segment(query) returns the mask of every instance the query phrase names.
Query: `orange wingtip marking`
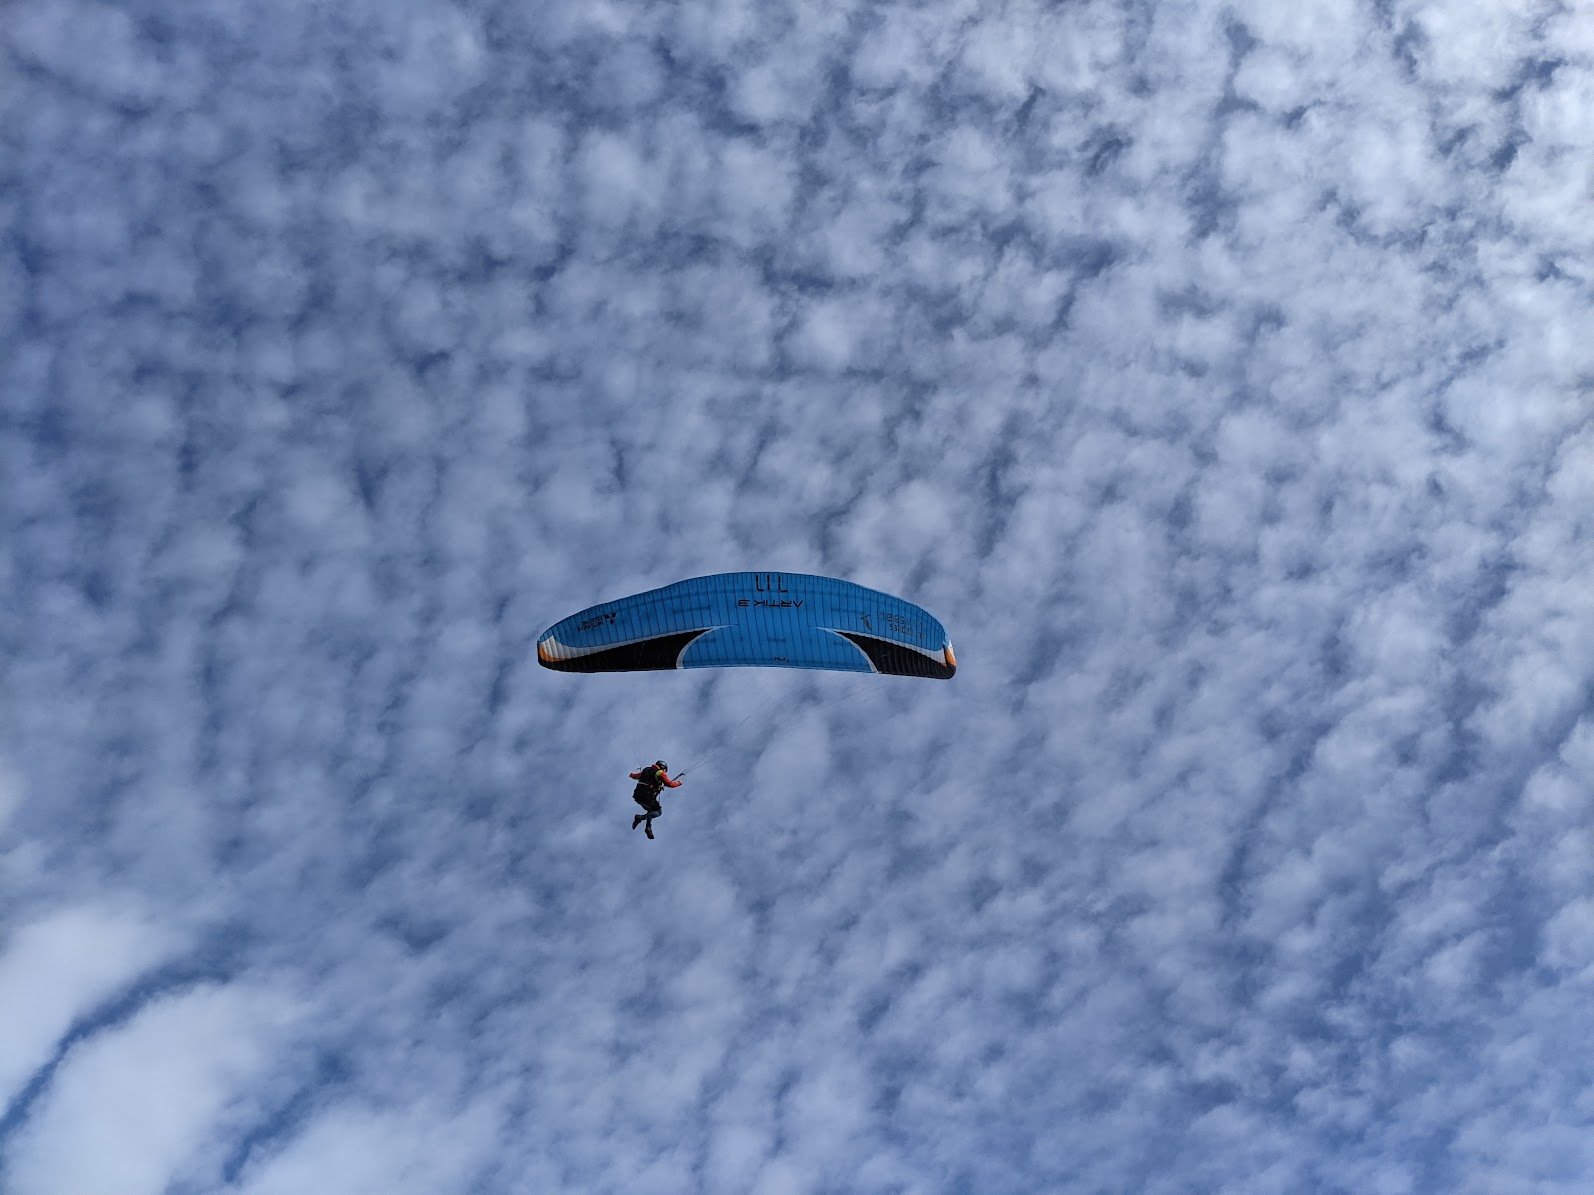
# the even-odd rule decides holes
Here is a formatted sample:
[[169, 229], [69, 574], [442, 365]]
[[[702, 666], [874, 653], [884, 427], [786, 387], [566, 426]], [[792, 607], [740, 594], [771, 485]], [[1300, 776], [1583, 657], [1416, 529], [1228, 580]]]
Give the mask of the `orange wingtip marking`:
[[956, 659], [951, 644], [947, 643], [944, 649], [944, 654], [945, 662], [948, 667], [955, 668], [957, 667]]
[[546, 662], [552, 661], [554, 657], [548, 653], [544, 644], [540, 641], [537, 645], [537, 649], [539, 660]]

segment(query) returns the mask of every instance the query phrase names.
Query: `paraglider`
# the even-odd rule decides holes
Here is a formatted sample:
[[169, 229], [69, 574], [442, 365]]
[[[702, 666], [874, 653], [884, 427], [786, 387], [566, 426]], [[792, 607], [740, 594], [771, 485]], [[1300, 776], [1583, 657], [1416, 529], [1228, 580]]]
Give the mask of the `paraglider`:
[[[836, 578], [781, 572], [737, 572], [698, 577], [591, 606], [552, 625], [536, 642], [540, 665], [562, 672], [597, 673], [731, 667], [770, 667], [870, 673], [946, 680], [953, 677], [958, 666], [945, 627], [927, 611], [907, 600]], [[632, 798], [645, 811], [633, 818], [632, 830], [643, 824], [648, 838], [654, 838], [652, 821], [663, 813], [658, 798], [664, 787], [679, 787], [661, 760], [629, 774], [638, 783]]]
[[587, 673], [720, 667], [775, 667], [819, 669], [950, 679], [958, 667], [944, 626], [925, 610], [906, 600], [839, 579], [793, 573], [741, 572], [698, 577], [586, 608], [550, 627], [537, 641], [539, 663], [553, 670]]

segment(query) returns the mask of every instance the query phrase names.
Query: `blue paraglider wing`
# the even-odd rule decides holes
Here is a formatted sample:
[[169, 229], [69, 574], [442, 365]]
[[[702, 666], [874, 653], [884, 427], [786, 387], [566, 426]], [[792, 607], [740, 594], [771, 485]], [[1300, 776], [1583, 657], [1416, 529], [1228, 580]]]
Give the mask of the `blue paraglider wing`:
[[902, 599], [839, 579], [792, 573], [738, 572], [694, 578], [585, 609], [551, 626], [538, 640], [538, 659], [545, 667], [574, 673], [689, 668], [757, 666], [839, 670], [950, 679], [957, 665], [944, 626], [924, 609]]

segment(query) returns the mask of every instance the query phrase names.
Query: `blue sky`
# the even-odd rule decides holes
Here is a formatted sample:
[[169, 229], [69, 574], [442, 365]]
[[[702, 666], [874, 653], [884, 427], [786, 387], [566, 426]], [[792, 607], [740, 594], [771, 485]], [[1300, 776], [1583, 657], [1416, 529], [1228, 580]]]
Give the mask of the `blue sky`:
[[[549, 3], [177, 3], [14, 0], [0, 33], [0, 1188], [29, 1193], [684, 1191], [1586, 1193], [1594, 1179], [1594, 879], [1594, 419], [1594, 13], [1566, 3]], [[536, 634], [583, 605], [703, 573], [744, 569], [822, 572], [911, 597], [947, 624], [962, 668], [950, 684], [774, 671], [582, 677], [537, 668]], [[649, 842], [630, 833], [627, 771], [659, 755], [692, 771]]]

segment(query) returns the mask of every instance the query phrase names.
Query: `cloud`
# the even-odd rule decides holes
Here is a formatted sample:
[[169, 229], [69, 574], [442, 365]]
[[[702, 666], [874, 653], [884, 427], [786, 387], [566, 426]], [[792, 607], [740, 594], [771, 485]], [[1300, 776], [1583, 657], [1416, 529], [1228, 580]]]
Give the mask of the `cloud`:
[[61, 908], [9, 928], [6, 948], [0, 956], [0, 989], [6, 993], [4, 1025], [0, 1029], [0, 1090], [9, 1106], [22, 1092], [28, 1081], [47, 1065], [75, 1025], [94, 1014], [109, 998], [182, 950], [183, 935], [172, 927], [155, 924], [134, 908], [106, 904]]
[[[319, 1112], [310, 1129], [268, 1159], [250, 1167], [235, 1189], [253, 1195], [277, 1195], [324, 1184], [349, 1193], [414, 1192], [467, 1189], [482, 1168], [487, 1150], [494, 1145], [499, 1127], [490, 1106], [458, 1110], [413, 1108], [395, 1112], [344, 1105]], [[560, 1182], [557, 1172], [534, 1168], [515, 1176], [514, 1181]]]
[[[10, 1186], [19, 1192], [73, 1190], [163, 1191], [184, 1172], [203, 1181], [206, 1146], [235, 1111], [232, 1104], [256, 1084], [273, 1061], [272, 1046], [294, 1014], [294, 1005], [268, 993], [217, 987], [202, 987], [154, 1001], [123, 1025], [105, 1030], [69, 1049], [50, 1085], [11, 1142], [6, 1167]], [[82, 1149], [84, 1126], [93, 1126], [95, 1149]]]

